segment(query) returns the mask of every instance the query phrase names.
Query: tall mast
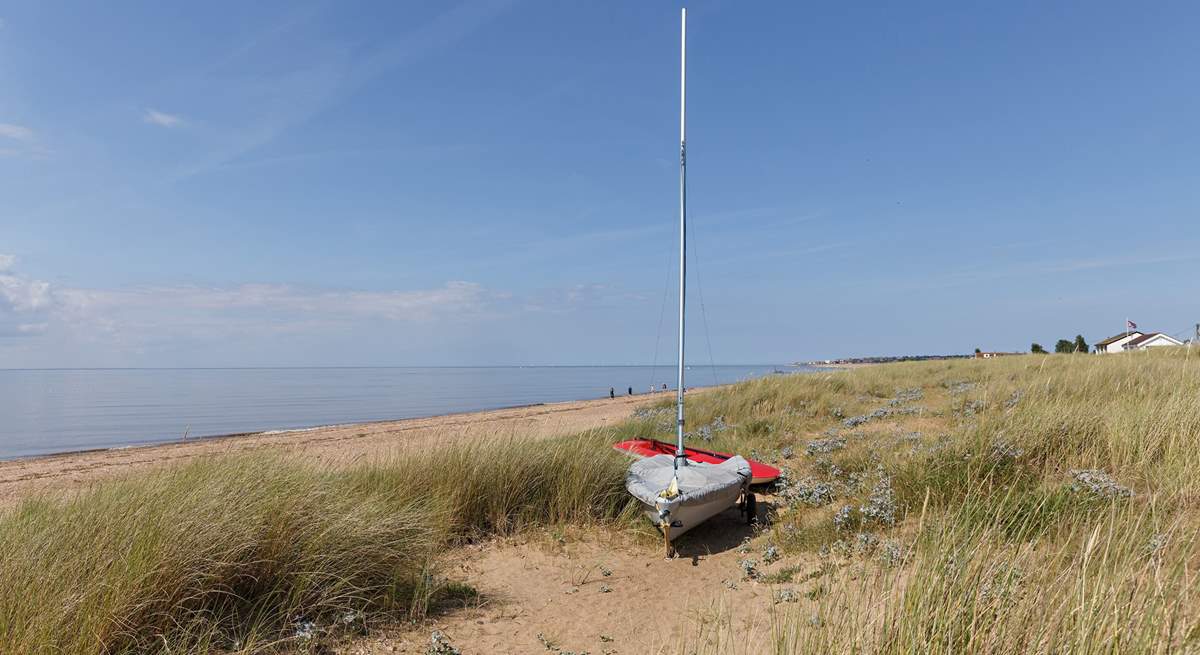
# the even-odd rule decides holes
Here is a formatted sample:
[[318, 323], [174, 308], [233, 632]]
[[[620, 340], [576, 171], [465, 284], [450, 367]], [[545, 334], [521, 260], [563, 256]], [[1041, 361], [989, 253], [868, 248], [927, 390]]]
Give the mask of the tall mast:
[[680, 119], [680, 238], [679, 243], [680, 253], [678, 343], [677, 416], [675, 465], [676, 471], [681, 463], [687, 464], [684, 455], [684, 388], [686, 271], [686, 88], [686, 7], [681, 12], [681, 88]]

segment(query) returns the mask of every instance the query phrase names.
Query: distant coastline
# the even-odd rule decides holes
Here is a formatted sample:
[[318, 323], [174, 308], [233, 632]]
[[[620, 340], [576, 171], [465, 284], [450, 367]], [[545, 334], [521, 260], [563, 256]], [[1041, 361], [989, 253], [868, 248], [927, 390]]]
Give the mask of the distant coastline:
[[818, 368], [848, 369], [887, 363], [916, 361], [966, 359], [971, 358], [971, 355], [905, 355], [901, 356], [882, 356], [817, 360], [805, 362], [795, 362], [793, 366], [808, 366]]

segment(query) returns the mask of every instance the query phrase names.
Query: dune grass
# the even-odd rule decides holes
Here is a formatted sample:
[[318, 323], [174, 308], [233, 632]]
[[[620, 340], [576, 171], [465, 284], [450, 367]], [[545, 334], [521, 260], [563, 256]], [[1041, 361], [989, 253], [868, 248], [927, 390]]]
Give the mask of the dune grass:
[[[771, 526], [759, 537], [794, 557], [817, 556], [822, 564], [817, 580], [796, 587], [798, 602], [776, 606], [775, 632], [750, 646], [733, 635], [711, 635], [680, 647], [690, 652], [711, 653], [1157, 653], [1200, 652], [1200, 413], [1200, 356], [1185, 349], [1109, 356], [1022, 356], [995, 360], [896, 364], [829, 375], [755, 382], [698, 400], [706, 417], [725, 416], [725, 423], [754, 424], [754, 440], [732, 428], [712, 440], [731, 447], [752, 442], [776, 455], [792, 480]], [[821, 438], [839, 444], [829, 453], [779, 458], [779, 449], [800, 448]], [[835, 491], [809, 503], [820, 483]], [[858, 422], [883, 407], [894, 412]]]
[[[695, 395], [689, 402], [690, 442], [776, 461], [787, 477], [773, 494], [755, 548], [774, 546], [782, 556], [757, 581], [781, 593], [770, 635], [723, 633], [732, 622], [713, 621], [690, 634], [677, 650], [689, 653], [1183, 653], [1200, 651], [1200, 355], [1181, 349], [1109, 356], [1063, 355], [895, 364], [848, 371], [765, 378]], [[67, 498], [33, 498], [0, 518], [0, 653], [263, 652], [300, 646], [307, 631], [418, 617], [465, 590], [438, 576], [439, 553], [465, 541], [552, 524], [627, 526], [632, 512], [622, 484], [627, 460], [608, 447], [615, 438], [670, 433], [672, 414], [667, 400], [612, 428], [564, 439], [489, 441], [350, 468], [322, 469], [300, 461], [260, 456], [220, 457], [95, 488]]]
[[255, 651], [302, 643], [305, 637], [332, 625], [352, 629], [375, 617], [417, 617], [455, 587], [440, 583], [435, 569], [438, 552], [464, 540], [553, 523], [615, 521], [628, 505], [622, 482], [626, 462], [596, 434], [544, 442], [491, 441], [342, 470], [322, 470], [290, 460], [260, 456], [219, 457], [117, 483], [108, 483], [70, 499], [32, 498], [0, 521], [0, 653], [107, 653]]

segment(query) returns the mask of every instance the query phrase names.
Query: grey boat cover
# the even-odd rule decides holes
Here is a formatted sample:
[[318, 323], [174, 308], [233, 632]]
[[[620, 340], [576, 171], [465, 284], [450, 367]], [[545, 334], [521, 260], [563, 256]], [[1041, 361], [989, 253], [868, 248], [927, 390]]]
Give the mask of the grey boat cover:
[[680, 505], [702, 502], [709, 496], [728, 490], [732, 487], [743, 487], [749, 484], [751, 477], [751, 467], [744, 458], [735, 455], [718, 464], [690, 462], [685, 466], [680, 466], [678, 472], [678, 494], [672, 498], [662, 498], [663, 492], [668, 489], [675, 473], [673, 456], [664, 453], [636, 461], [631, 465], [626, 477], [626, 487], [630, 494], [647, 505], [657, 508], [661, 512], [672, 512]]

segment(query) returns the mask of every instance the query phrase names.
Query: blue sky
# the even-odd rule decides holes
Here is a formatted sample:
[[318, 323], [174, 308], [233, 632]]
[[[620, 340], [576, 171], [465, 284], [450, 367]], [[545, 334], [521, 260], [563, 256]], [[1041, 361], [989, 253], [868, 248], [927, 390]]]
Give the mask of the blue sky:
[[[27, 2], [0, 4], [0, 366], [374, 365], [640, 363], [673, 359], [671, 308], [659, 328], [675, 250], [678, 4], [662, 2], [484, 2], [450, 3], [124, 3], [116, 5]], [[700, 287], [716, 363], [776, 362], [842, 356], [1025, 348], [1082, 333], [1090, 342], [1120, 331], [1127, 316], [1146, 329], [1178, 334], [1199, 320], [1200, 93], [1195, 3], [893, 3], [844, 7], [707, 1], [689, 6], [689, 187]], [[698, 293], [691, 295], [692, 361], [708, 361]]]

